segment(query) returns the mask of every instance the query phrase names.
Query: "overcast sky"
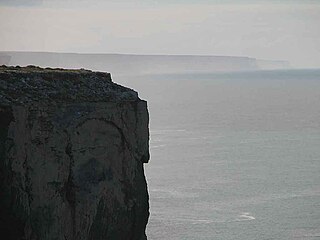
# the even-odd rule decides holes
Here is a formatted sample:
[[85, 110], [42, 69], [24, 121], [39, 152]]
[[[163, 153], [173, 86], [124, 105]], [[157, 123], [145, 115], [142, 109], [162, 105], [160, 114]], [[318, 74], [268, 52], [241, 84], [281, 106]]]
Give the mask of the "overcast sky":
[[232, 0], [228, 1], [216, 0], [175, 0], [149, 1], [145, 0], [135, 1], [121, 0], [115, 1], [89, 0], [30, 0], [26, 1], [18, 0], [0, 0], [0, 50], [33, 51], [46, 51], [92, 53], [124, 53], [147, 54], [181, 54], [246, 56], [266, 59], [289, 60], [294, 67], [320, 67], [320, 1], [302, 0], [298, 1], [290, 0], [267, 1], [257, 0]]

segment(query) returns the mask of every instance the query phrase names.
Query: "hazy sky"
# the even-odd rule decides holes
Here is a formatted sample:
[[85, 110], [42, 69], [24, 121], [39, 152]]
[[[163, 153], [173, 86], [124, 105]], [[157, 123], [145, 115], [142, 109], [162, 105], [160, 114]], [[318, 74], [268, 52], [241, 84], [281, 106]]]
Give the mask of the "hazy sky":
[[145, 0], [135, 1], [121, 0], [115, 1], [89, 0], [25, 0], [0, 0], [0, 50], [39, 51], [76, 52], [111, 53], [164, 54], [230, 55], [237, 56], [246, 56], [267, 59], [289, 60], [294, 66], [303, 67], [320, 67], [320, 1], [296, 0], [259, 1], [239, 0], [222, 1], [216, 0], [175, 0], [149, 1]]

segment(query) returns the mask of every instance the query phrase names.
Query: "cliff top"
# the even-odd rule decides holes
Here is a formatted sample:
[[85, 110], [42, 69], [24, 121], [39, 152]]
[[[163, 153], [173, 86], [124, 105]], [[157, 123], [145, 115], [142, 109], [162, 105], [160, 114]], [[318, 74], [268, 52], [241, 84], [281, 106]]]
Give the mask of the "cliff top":
[[21, 67], [17, 66], [16, 67], [0, 66], [0, 105], [24, 104], [28, 103], [41, 102], [56, 103], [63, 102], [67, 103], [86, 102], [122, 101], [135, 101], [139, 100], [138, 95], [135, 91], [112, 82], [111, 74], [103, 72], [94, 72], [89, 70], [81, 69], [42, 68], [34, 66]]

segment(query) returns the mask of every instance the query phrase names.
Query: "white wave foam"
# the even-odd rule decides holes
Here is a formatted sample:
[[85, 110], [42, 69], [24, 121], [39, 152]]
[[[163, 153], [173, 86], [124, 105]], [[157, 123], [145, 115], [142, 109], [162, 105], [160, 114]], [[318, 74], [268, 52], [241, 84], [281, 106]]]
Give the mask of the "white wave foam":
[[188, 130], [186, 129], [159, 129], [155, 130], [150, 130], [150, 134], [162, 134], [174, 132], [185, 132]]
[[158, 148], [162, 148], [166, 146], [166, 144], [162, 144], [158, 145], [154, 145], [150, 146], [150, 149]]
[[238, 221], [246, 221], [255, 220], [256, 218], [252, 216], [251, 215], [249, 212], [243, 212], [245, 213], [241, 213], [241, 215], [235, 220]]

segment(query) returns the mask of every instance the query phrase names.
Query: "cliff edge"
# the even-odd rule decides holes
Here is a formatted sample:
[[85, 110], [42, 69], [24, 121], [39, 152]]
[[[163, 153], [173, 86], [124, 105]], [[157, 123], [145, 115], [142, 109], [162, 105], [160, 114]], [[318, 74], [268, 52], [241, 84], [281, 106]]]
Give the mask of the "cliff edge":
[[113, 239], [136, 240], [146, 239], [145, 230], [149, 214], [148, 195], [143, 166], [149, 159], [149, 147], [148, 114], [146, 101], [140, 100], [135, 91], [113, 83], [110, 74], [85, 70], [45, 69], [31, 66], [22, 68], [1, 66], [0, 72], [0, 236], [15, 240], [88, 240]]

